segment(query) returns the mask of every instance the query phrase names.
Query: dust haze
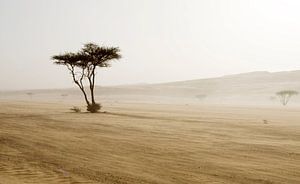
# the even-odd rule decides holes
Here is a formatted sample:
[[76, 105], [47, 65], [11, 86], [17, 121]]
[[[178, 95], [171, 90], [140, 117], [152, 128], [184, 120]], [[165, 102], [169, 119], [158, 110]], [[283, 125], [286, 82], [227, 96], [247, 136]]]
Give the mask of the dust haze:
[[1, 90], [46, 89], [73, 87], [64, 68], [54, 66], [50, 61], [50, 56], [67, 51], [77, 51], [84, 43], [93, 42], [102, 45], [121, 47], [123, 57], [122, 62], [116, 63], [108, 70], [102, 70], [96, 85], [117, 85], [143, 83], [157, 83], [216, 77], [227, 75], [260, 71], [276, 72], [281, 71], [299, 70], [300, 26], [300, 14], [299, 10], [300, 2], [296, 0], [283, 1], [279, 0], [231, 0], [227, 1], [217, 0], [206, 1], [192, 0], [187, 1], [177, 0], [150, 1], [146, 0], [126, 0], [122, 1], [114, 0], [89, 0], [85, 2], [78, 0], [58, 0], [48, 1], [30, 0], [26, 1], [10, 0], [0, 0], [0, 20], [1, 24], [0, 35], [0, 65], [1, 71], [0, 76]]
[[257, 183], [300, 184], [300, 44], [299, 1], [261, 0], [195, 1], [172, 0], [152, 1], [143, 0], [121, 1], [88, 1], [66, 0], [40, 1], [36, 0], [22, 1], [0, 0], [0, 85], [0, 184], [15, 184], [32, 183], [41, 184], [56, 183], [151, 184], [192, 184], [205, 183], [247, 184]]

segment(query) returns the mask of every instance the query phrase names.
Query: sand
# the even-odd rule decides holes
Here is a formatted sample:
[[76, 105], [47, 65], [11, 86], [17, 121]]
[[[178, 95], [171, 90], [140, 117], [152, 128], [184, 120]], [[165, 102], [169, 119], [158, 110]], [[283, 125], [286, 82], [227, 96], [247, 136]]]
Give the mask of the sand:
[[73, 113], [69, 112], [70, 105], [57, 103], [9, 101], [1, 100], [0, 107], [0, 184], [35, 183], [120, 183], [137, 184], [148, 183], [167, 184], [176, 183], [180, 184], [203, 183], [211, 184], [228, 183], [283, 183], [296, 184], [300, 183], [300, 109], [287, 107], [269, 108], [193, 105], [172, 105], [137, 103], [104, 104], [106, 113], [91, 114], [87, 113]]

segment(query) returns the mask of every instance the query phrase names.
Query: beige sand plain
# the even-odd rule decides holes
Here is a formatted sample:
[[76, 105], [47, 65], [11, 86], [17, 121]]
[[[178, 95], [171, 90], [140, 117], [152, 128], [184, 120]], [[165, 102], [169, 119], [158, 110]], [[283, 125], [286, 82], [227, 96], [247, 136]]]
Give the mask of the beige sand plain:
[[70, 104], [1, 100], [0, 107], [0, 184], [37, 183], [121, 183], [136, 184], [147, 183], [168, 184], [175, 183], [182, 184], [205, 183], [209, 184], [230, 183], [281, 183], [296, 184], [300, 183], [300, 109], [287, 107], [269, 108], [191, 105], [132, 103], [122, 103], [104, 104], [106, 113], [91, 114], [85, 113], [69, 113]]

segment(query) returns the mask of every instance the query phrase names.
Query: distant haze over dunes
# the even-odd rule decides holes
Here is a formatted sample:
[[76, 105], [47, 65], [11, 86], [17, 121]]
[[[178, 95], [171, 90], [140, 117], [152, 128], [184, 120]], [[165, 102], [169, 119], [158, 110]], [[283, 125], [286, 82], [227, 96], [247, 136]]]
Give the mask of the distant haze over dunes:
[[[275, 93], [281, 90], [293, 90], [300, 91], [300, 71], [269, 72], [261, 71], [257, 72], [245, 73], [214, 78], [193, 80], [154, 84], [140, 84], [116, 86], [97, 87], [96, 92], [100, 99], [123, 100], [127, 100], [157, 102], [170, 102], [172, 101], [180, 103], [221, 103], [219, 104], [238, 103], [256, 104], [265, 103], [277, 103], [275, 98]], [[7, 92], [2, 92], [2, 96], [17, 95], [22, 95], [29, 91], [35, 93], [37, 97], [40, 94], [53, 96], [58, 96], [61, 94], [80, 95], [80, 91], [74, 87], [70, 89], [44, 90], [34, 90]], [[295, 96], [291, 101], [291, 104], [295, 104], [300, 102], [299, 97]]]

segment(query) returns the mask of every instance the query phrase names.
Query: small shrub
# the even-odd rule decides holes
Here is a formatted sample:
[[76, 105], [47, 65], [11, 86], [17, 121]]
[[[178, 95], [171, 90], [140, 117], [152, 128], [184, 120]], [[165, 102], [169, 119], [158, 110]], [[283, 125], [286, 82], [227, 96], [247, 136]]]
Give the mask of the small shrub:
[[73, 108], [70, 108], [70, 110], [76, 113], [80, 113], [81, 111], [82, 110], [78, 107], [74, 106]]
[[87, 106], [87, 111], [92, 112], [90, 113], [95, 113], [99, 111], [100, 110], [102, 106], [100, 104], [94, 103]]
[[33, 98], [31, 97], [35, 94], [31, 92], [27, 92], [26, 94], [30, 97], [31, 100]]

